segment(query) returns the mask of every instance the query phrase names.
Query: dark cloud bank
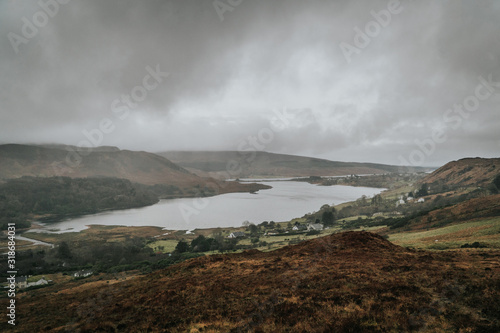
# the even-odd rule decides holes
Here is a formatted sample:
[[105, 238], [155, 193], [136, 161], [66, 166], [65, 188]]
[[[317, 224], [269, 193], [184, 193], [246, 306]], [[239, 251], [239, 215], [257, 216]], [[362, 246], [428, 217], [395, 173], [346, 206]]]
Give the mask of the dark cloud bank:
[[254, 141], [256, 147], [267, 151], [315, 156], [336, 160], [435, 165], [466, 156], [498, 157], [500, 149], [500, 83], [500, 3], [493, 1], [289, 1], [222, 0], [218, 1], [110, 1], [50, 0], [17, 2], [0, 0], [0, 143], [18, 142], [79, 144], [84, 141], [139, 150], [235, 150]]

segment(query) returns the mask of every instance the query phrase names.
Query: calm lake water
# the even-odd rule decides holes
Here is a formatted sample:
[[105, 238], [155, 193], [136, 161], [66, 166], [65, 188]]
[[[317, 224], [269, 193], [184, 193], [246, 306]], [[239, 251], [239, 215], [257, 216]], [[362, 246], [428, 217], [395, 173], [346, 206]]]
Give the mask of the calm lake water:
[[198, 228], [225, 227], [240, 227], [245, 220], [256, 224], [266, 221], [272, 221], [279, 222], [302, 216], [307, 213], [317, 211], [324, 204], [338, 204], [343, 202], [355, 200], [363, 195], [370, 197], [384, 190], [375, 188], [342, 186], [319, 186], [310, 184], [306, 182], [280, 181], [267, 181], [261, 183], [274, 187], [268, 190], [261, 190], [254, 194], [248, 193], [232, 193], [206, 198], [173, 199], [163, 200], [152, 206], [135, 209], [112, 211], [70, 219], [56, 223], [43, 224], [44, 228], [39, 231], [60, 233], [65, 232], [80, 231], [93, 224], [102, 225], [147, 226], [158, 226], [172, 230], [190, 230]]

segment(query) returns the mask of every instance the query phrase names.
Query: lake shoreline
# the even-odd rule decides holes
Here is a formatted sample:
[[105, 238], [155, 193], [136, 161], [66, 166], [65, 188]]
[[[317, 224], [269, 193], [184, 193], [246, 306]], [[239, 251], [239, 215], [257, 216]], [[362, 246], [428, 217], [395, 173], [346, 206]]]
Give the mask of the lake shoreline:
[[275, 181], [258, 184], [262, 186], [273, 186], [269, 190], [253, 193], [226, 193], [209, 197], [162, 199], [154, 205], [131, 209], [106, 211], [95, 214], [68, 218], [64, 221], [47, 223], [39, 220], [40, 226], [30, 229], [36, 232], [53, 232], [60, 233], [80, 231], [92, 225], [154, 226], [169, 230], [187, 230], [220, 227], [225, 228], [241, 226], [246, 221], [256, 224], [266, 221], [272, 221], [281, 222], [304, 216], [316, 211], [325, 204], [334, 205], [355, 200], [362, 196], [372, 196], [386, 190], [382, 188], [356, 187], [342, 185], [330, 186], [318, 186], [303, 182]]
[[[253, 182], [248, 184], [244, 183], [240, 185], [254, 185], [241, 188], [235, 188], [234, 191], [224, 192], [224, 191], [211, 195], [199, 196], [186, 194], [182, 195], [171, 195], [169, 196], [165, 195], [159, 196], [157, 201], [153, 203], [144, 205], [131, 205], [130, 207], [122, 208], [108, 208], [90, 212], [85, 212], [65, 214], [47, 214], [30, 217], [28, 220], [31, 224], [39, 222], [40, 223], [48, 223], [46, 224], [61, 222], [66, 220], [99, 214], [107, 212], [118, 211], [123, 211], [131, 209], [136, 209], [153, 206], [164, 200], [187, 199], [208, 198], [231, 193], [255, 193], [261, 190], [271, 189], [272, 187]], [[19, 230], [31, 230], [32, 227], [24, 229]]]

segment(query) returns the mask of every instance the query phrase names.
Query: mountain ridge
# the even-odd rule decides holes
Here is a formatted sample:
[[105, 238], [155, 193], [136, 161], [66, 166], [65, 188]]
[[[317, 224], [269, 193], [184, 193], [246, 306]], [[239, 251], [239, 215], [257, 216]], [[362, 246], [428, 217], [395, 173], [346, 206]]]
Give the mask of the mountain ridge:
[[189, 170], [198, 174], [208, 175], [217, 178], [230, 176], [234, 178], [257, 177], [281, 177], [320, 176], [336, 176], [356, 174], [377, 174], [393, 172], [408, 172], [425, 171], [429, 168], [400, 166], [373, 163], [347, 162], [333, 161], [317, 158], [257, 151], [166, 151], [156, 153], [165, 157], [177, 164]]
[[201, 177], [172, 162], [166, 158], [150, 152], [140, 151], [121, 150], [116, 147], [106, 146], [86, 149], [79, 147], [64, 145], [49, 145], [49, 147], [17, 144], [0, 145], [0, 182], [25, 176], [40, 177], [57, 177], [86, 178], [107, 177], [125, 179], [137, 184], [168, 186], [166, 195], [162, 189], [162, 196], [171, 198], [176, 197], [194, 197], [236, 192], [252, 192], [270, 187], [265, 185], [252, 183], [253, 184], [217, 180], [210, 177]]
[[41, 146], [35, 146], [16, 144], [0, 145], [0, 178], [6, 179], [24, 176], [46, 177], [59, 176], [66, 176], [74, 178], [102, 176], [120, 178], [147, 185], [162, 184], [171, 184], [179, 186], [203, 183], [200, 178], [165, 158], [146, 152], [135, 152], [127, 150], [103, 150], [99, 148], [83, 152], [72, 146], [63, 146], [59, 148], [48, 148]]

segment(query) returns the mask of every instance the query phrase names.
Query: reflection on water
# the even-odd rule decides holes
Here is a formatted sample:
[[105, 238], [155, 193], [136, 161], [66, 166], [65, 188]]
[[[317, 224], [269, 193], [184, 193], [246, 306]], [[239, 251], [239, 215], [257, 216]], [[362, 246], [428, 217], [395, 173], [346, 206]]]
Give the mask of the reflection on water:
[[380, 193], [383, 189], [343, 186], [318, 186], [303, 182], [281, 181], [261, 182], [274, 188], [260, 191], [254, 194], [248, 193], [231, 193], [208, 198], [175, 199], [163, 200], [152, 206], [141, 208], [107, 212], [75, 218], [56, 223], [46, 224], [41, 231], [50, 232], [68, 232], [84, 230], [90, 224], [107, 225], [144, 226], [158, 226], [174, 230], [189, 230], [197, 228], [224, 227], [241, 226], [243, 221], [249, 221], [257, 224], [263, 221], [286, 221], [296, 217], [300, 217], [309, 212], [317, 211], [324, 204], [338, 204], [343, 202], [355, 200], [363, 195], [370, 196]]

